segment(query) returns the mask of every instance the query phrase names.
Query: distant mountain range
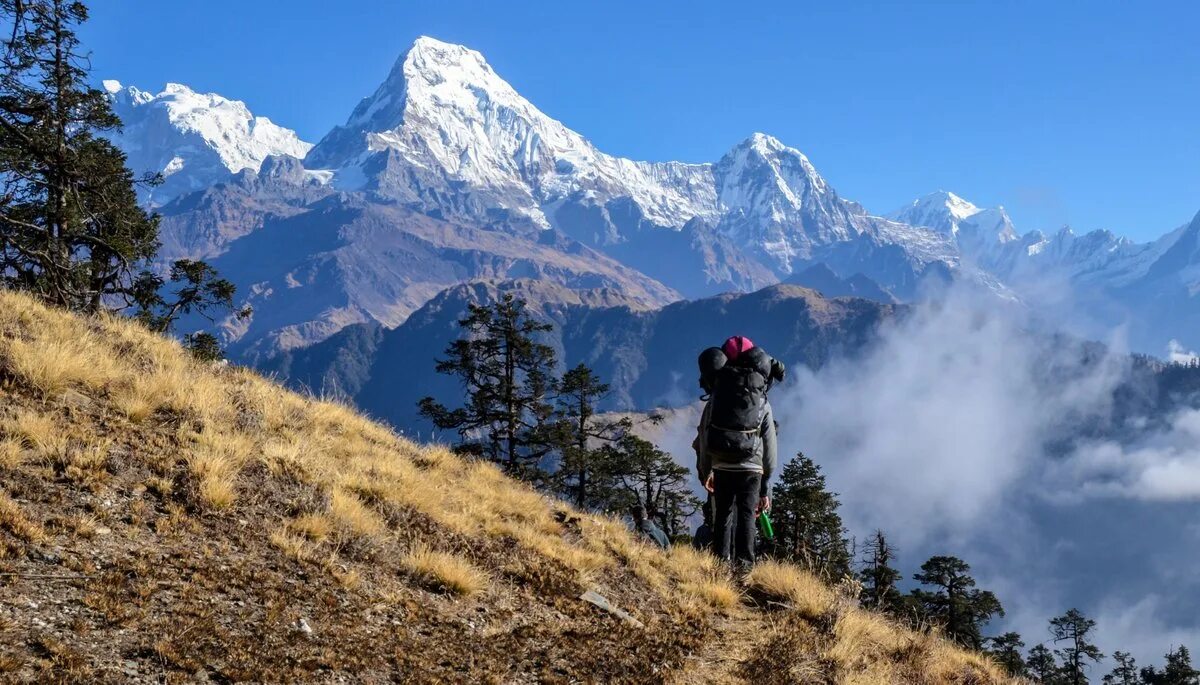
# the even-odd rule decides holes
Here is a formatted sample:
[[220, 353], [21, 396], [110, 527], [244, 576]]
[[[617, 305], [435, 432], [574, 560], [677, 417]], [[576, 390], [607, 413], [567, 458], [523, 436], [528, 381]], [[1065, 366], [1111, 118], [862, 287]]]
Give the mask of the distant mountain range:
[[315, 146], [231, 100], [172, 84], [156, 95], [110, 81], [104, 83], [126, 130], [114, 137], [138, 172], [161, 172], [167, 181], [144, 196], [163, 216], [164, 258], [191, 256], [213, 260], [256, 310], [250, 321], [225, 321], [221, 330], [234, 355], [254, 362], [323, 341], [353, 323], [395, 328], [442, 290], [475, 279], [536, 278], [575, 289], [605, 288], [627, 294], [631, 306], [652, 310], [675, 300], [755, 290], [784, 280], [888, 302], [915, 300], [953, 281], [1060, 321], [1067, 310], [1103, 327], [1126, 324], [1134, 347], [1161, 354], [1170, 339], [1200, 348], [1200, 217], [1151, 243], [1137, 244], [1104, 231], [1019, 234], [1003, 208], [980, 208], [948, 191], [934, 193], [881, 217], [840, 196], [802, 153], [765, 134], [755, 133], [714, 163], [638, 162], [611, 156], [536, 108], [495, 73], [478, 51], [422, 37], [399, 60], [381, 85]]
[[585, 362], [612, 386], [602, 410], [643, 410], [687, 404], [698, 397], [696, 355], [703, 348], [720, 343], [732, 331], [755, 331], [755, 341], [792, 367], [819, 368], [835, 357], [854, 355], [873, 340], [879, 325], [897, 314], [900, 308], [860, 298], [827, 299], [811, 289], [779, 284], [754, 293], [722, 295], [674, 303], [655, 310], [639, 309], [626, 295], [613, 289], [575, 290], [544, 280], [522, 279], [517, 281], [467, 283], [442, 292], [392, 330], [370, 323], [349, 326], [321, 343], [280, 354], [263, 364], [263, 368], [319, 395], [345, 398], [375, 416], [412, 431], [430, 428], [416, 414], [417, 400], [430, 394], [446, 402], [457, 402], [462, 395], [457, 380], [436, 373], [434, 367], [449, 343], [461, 334], [456, 324], [469, 304], [489, 304], [510, 293], [529, 302], [531, 314], [555, 326], [543, 339], [567, 366]]

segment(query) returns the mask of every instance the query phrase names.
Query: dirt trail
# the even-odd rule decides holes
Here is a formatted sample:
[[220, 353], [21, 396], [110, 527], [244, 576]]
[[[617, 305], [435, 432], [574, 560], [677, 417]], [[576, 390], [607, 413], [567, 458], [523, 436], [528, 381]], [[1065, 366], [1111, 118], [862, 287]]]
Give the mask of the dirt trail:
[[737, 673], [740, 666], [754, 654], [759, 643], [765, 639], [765, 624], [760, 614], [746, 607], [740, 607], [733, 613], [720, 619], [715, 627], [716, 636], [707, 642], [703, 649], [687, 658], [683, 668], [666, 681], [671, 685], [697, 685], [702, 684], [725, 685], [739, 685], [748, 681]]

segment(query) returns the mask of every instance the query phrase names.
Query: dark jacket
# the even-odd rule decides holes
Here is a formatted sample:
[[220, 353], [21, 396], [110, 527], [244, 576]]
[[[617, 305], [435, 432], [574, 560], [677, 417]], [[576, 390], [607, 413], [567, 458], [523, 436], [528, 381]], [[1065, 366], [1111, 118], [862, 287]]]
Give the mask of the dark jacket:
[[697, 458], [697, 471], [702, 483], [706, 480], [711, 470], [715, 469], [729, 471], [754, 471], [762, 474], [760, 488], [763, 494], [767, 494], [769, 478], [777, 468], [777, 439], [771, 406], [768, 400], [763, 421], [760, 427], [754, 451], [744, 460], [738, 463], [718, 462], [714, 463], [705, 445], [711, 410], [711, 402], [706, 403], [693, 445]]
[[647, 518], [640, 521], [635, 520], [634, 525], [635, 529], [643, 536], [663, 549], [667, 549], [670, 545], [670, 541], [665, 532]]

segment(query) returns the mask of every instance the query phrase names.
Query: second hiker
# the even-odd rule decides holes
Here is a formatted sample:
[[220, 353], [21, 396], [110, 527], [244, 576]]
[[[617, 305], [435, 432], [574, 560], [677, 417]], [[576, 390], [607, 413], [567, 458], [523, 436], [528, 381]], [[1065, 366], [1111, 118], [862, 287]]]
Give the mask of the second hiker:
[[773, 382], [784, 377], [783, 365], [743, 336], [733, 336], [720, 348], [709, 348], [700, 355], [701, 386], [708, 396], [693, 444], [697, 457], [697, 474], [713, 497], [715, 508], [712, 530], [714, 553], [724, 561], [732, 560], [743, 571], [755, 560], [756, 515], [770, 508], [768, 482], [777, 465], [777, 449], [775, 424], [767, 394]]

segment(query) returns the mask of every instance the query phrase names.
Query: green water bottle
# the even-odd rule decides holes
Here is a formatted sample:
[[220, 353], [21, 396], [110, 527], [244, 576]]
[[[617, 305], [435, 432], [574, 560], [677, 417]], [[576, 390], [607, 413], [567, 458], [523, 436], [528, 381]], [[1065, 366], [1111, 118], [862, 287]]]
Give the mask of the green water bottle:
[[761, 537], [765, 540], [773, 540], [775, 536], [772, 523], [766, 510], [762, 510], [757, 519], [758, 526]]

